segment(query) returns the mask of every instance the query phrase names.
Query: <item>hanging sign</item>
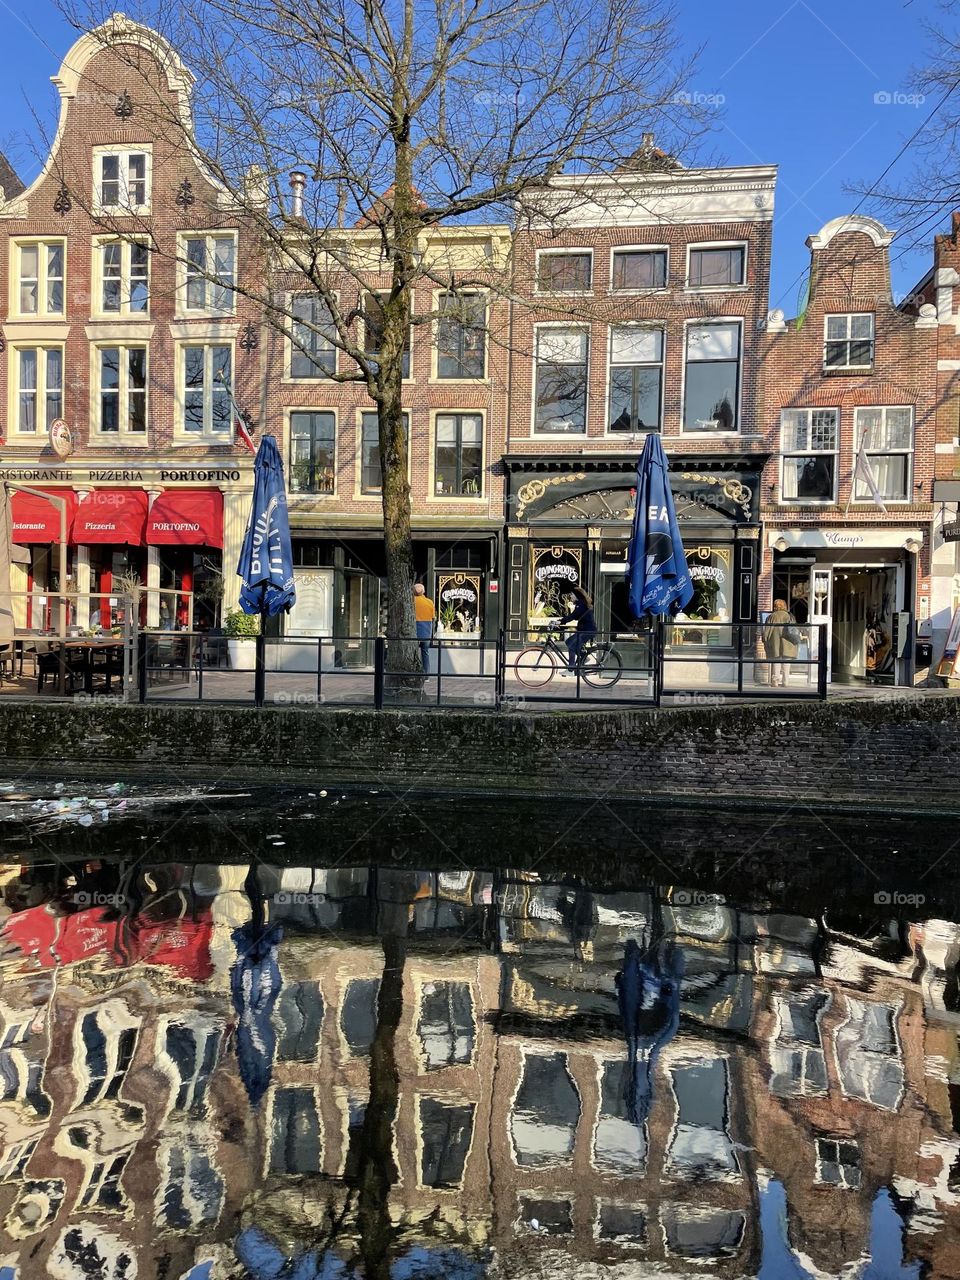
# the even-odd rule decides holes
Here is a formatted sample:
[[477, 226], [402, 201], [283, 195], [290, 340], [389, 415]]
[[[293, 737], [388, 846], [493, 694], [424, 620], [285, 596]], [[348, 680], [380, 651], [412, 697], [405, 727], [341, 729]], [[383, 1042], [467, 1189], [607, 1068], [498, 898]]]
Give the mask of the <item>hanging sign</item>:
[[73, 453], [75, 445], [74, 436], [68, 424], [65, 420], [58, 418], [51, 423], [49, 430], [49, 440], [51, 447], [58, 457], [65, 459]]
[[953, 522], [951, 523], [946, 523], [942, 526], [941, 533], [943, 541], [948, 542], [953, 542], [960, 541], [960, 522]]

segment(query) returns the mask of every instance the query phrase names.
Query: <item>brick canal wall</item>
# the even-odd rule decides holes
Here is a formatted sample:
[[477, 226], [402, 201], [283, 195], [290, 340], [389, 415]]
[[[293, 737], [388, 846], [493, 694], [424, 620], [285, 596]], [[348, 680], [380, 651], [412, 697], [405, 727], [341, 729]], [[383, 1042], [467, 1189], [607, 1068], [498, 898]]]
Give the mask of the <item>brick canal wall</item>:
[[122, 705], [117, 703], [5, 702], [0, 705], [3, 772], [7, 777], [94, 773], [112, 778], [135, 774], [166, 783], [185, 779], [257, 779], [423, 791], [476, 790], [609, 800], [619, 796], [736, 801], [826, 801], [960, 812], [960, 696], [950, 693], [813, 703], [574, 713], [385, 712]]

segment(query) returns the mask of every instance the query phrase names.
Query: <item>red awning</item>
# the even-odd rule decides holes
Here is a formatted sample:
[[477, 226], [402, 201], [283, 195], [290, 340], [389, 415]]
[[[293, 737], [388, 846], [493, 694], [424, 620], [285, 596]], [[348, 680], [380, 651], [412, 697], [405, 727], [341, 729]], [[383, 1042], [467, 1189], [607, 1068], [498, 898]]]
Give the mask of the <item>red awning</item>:
[[[22, 545], [40, 543], [59, 543], [61, 531], [59, 506], [35, 495], [14, 490], [11, 495], [12, 541]], [[43, 490], [66, 500], [66, 532], [69, 541], [77, 505], [76, 494], [70, 489]]]
[[116, 544], [143, 545], [148, 502], [146, 493], [141, 489], [99, 489], [93, 491], [78, 505], [74, 523], [73, 541], [78, 544]]
[[215, 489], [171, 489], [161, 492], [154, 501], [147, 522], [146, 539], [147, 545], [171, 545], [223, 547], [223, 503], [221, 490]]

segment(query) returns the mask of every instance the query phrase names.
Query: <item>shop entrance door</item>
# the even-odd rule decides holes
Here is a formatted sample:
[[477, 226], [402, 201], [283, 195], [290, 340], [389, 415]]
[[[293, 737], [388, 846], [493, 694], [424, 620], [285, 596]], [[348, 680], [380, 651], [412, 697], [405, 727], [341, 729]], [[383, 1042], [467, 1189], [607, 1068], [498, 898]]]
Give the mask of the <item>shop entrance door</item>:
[[354, 572], [347, 570], [344, 577], [343, 642], [338, 646], [343, 656], [343, 665], [356, 667], [373, 665], [373, 640], [376, 634], [379, 621], [379, 579], [367, 573]]
[[893, 616], [897, 606], [898, 571], [896, 565], [836, 565], [833, 572], [832, 636], [831, 647], [832, 679], [839, 683], [879, 682], [893, 684], [895, 676], [895, 656], [893, 646]]

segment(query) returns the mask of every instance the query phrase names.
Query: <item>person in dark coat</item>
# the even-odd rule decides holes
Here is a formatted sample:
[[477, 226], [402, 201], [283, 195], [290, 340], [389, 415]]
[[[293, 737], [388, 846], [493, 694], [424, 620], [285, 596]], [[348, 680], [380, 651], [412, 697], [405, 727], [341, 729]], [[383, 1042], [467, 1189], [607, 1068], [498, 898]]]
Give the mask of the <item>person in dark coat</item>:
[[574, 608], [561, 621], [562, 627], [576, 626], [576, 631], [565, 641], [570, 655], [569, 664], [571, 670], [575, 670], [581, 653], [586, 645], [598, 632], [591, 597], [579, 586], [573, 588], [571, 593], [574, 600]]

